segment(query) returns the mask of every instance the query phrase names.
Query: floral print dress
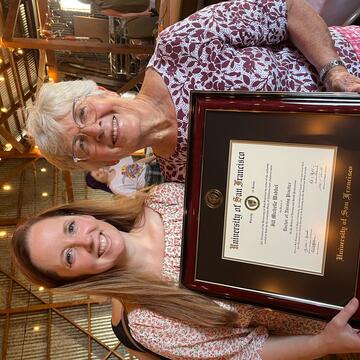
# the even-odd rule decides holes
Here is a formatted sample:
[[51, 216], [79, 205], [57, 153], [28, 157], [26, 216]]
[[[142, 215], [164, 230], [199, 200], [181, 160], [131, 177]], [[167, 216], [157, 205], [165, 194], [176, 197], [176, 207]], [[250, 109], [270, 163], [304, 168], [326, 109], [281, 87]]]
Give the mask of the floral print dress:
[[[323, 322], [279, 312], [268, 309], [255, 307], [248, 305], [226, 301], [217, 301], [218, 305], [237, 311], [240, 315], [239, 327], [233, 328], [207, 328], [193, 325], [162, 316], [148, 310], [139, 308], [132, 311], [128, 314], [129, 325], [132, 336], [141, 344], [151, 351], [170, 359], [260, 359], [259, 352], [267, 339], [269, 330], [279, 333], [292, 335], [301, 334], [311, 334], [319, 332], [324, 326]], [[151, 197], [147, 200], [146, 205], [160, 214], [163, 222], [165, 234], [165, 244], [163, 266], [163, 279], [179, 282], [183, 214], [184, 188], [182, 184], [176, 183], [166, 183], [157, 187]]]
[[[191, 90], [222, 90], [279, 91], [311, 92], [324, 90], [316, 71], [294, 47], [287, 42], [287, 7], [286, 0], [232, 0], [204, 8], [188, 18], [169, 27], [160, 34], [155, 51], [148, 65], [159, 73], [167, 86], [177, 112], [178, 129], [177, 148], [169, 159], [157, 158], [167, 181], [184, 182], [185, 178], [187, 147], [187, 137], [189, 117], [189, 99]], [[346, 31], [338, 27], [332, 28], [331, 32], [337, 51], [351, 73], [360, 77], [360, 27], [352, 26]]]

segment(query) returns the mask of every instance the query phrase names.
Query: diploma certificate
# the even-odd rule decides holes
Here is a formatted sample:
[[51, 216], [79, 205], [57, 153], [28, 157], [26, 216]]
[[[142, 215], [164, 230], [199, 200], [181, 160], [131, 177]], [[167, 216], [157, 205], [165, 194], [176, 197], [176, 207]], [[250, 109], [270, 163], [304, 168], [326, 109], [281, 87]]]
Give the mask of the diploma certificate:
[[313, 146], [289, 144], [231, 141], [229, 154], [228, 179], [225, 212], [225, 224], [223, 244], [223, 259], [247, 262], [322, 275], [324, 271], [325, 255], [336, 152], [336, 146]]

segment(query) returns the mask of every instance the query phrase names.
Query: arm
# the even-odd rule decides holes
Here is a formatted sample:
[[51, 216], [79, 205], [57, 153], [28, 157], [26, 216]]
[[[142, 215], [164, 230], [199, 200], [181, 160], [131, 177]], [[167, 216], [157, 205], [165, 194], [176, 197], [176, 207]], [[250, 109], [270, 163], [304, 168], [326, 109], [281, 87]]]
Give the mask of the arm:
[[[305, 0], [287, 0], [288, 6], [288, 27], [289, 37], [292, 42], [302, 53], [307, 59], [318, 71], [332, 60], [339, 58], [334, 46], [327, 26], [323, 20]], [[345, 67], [341, 66], [336, 66], [328, 72], [325, 81], [326, 88], [330, 91], [350, 91], [360, 92], [360, 79], [348, 73]]]
[[347, 323], [357, 310], [359, 304], [357, 299], [352, 299], [327, 325], [323, 331], [317, 335], [301, 336], [288, 336], [281, 337], [271, 336], [265, 343], [261, 351], [261, 358], [264, 360], [275, 360], [279, 359], [294, 360], [303, 360], [316, 359], [328, 354], [360, 352], [360, 334]]

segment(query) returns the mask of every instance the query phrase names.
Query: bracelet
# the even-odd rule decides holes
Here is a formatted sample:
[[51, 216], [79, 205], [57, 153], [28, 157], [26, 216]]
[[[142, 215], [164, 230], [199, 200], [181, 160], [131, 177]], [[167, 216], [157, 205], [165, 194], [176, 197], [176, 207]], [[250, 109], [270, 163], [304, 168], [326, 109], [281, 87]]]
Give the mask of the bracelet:
[[322, 83], [325, 79], [327, 75], [330, 70], [337, 66], [341, 66], [345, 67], [345, 65], [341, 59], [334, 59], [332, 60], [321, 68], [319, 72], [319, 76]]

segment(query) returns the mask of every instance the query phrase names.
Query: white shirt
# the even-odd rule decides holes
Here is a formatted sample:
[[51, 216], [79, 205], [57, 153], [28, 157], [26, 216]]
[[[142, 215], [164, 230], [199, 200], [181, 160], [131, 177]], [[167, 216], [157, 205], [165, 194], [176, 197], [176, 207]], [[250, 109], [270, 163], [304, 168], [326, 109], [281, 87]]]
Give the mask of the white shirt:
[[131, 156], [129, 156], [120, 160], [116, 165], [110, 167], [109, 170], [110, 172], [114, 171], [115, 175], [111, 181], [108, 186], [114, 194], [124, 194], [128, 195], [136, 191], [145, 187], [146, 183], [145, 178], [146, 168], [147, 164], [134, 162]]

